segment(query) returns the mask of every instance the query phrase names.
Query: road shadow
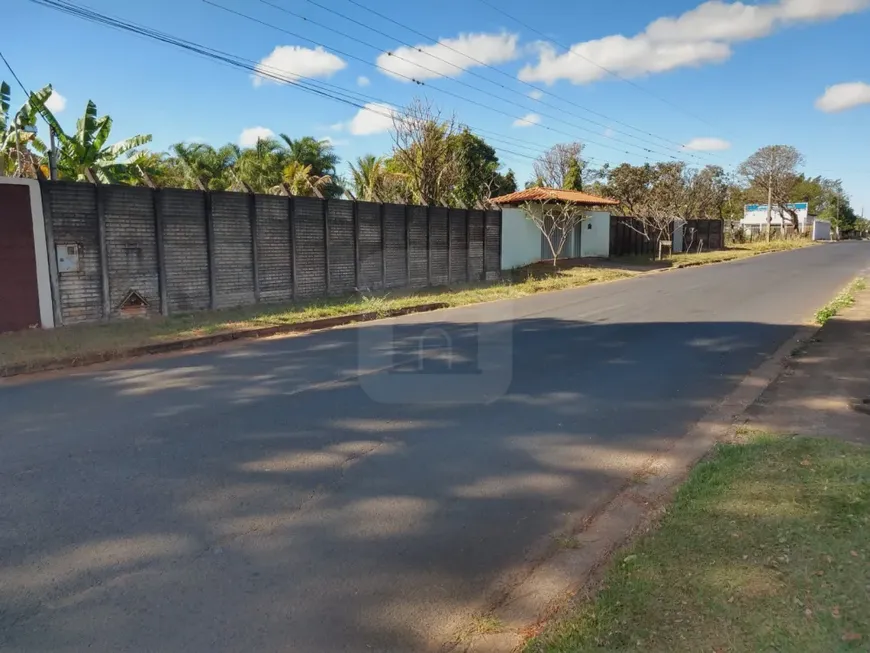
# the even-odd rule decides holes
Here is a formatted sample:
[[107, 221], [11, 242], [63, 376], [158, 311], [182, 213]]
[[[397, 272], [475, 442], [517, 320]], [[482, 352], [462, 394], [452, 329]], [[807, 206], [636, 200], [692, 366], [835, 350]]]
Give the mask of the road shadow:
[[[511, 335], [509, 354], [488, 368], [506, 390], [481, 402], [442, 401], [451, 384], [483, 378], [478, 363], [483, 344], [477, 326], [449, 321], [400, 325], [382, 349], [373, 346], [360, 382], [360, 336], [375, 334], [383, 325], [333, 331], [136, 364], [1, 390], [0, 405], [4, 419], [0, 468], [0, 642], [5, 650], [76, 651], [84, 649], [138, 651], [413, 651], [435, 649], [560, 545], [554, 534], [570, 532], [679, 437], [795, 331], [795, 326], [740, 322], [597, 323], [544, 318], [494, 322], [494, 332]], [[417, 379], [436, 380], [430, 398], [417, 393], [415, 403], [373, 401], [366, 389], [379, 376], [410, 387]], [[449, 335], [449, 353], [421, 344], [421, 336], [435, 329]]]

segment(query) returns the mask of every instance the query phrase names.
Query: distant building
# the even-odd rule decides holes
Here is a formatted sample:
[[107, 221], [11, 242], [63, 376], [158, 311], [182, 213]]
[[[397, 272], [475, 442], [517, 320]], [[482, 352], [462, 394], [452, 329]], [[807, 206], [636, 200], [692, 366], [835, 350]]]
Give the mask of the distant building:
[[[764, 204], [750, 204], [745, 206], [743, 218], [740, 223], [746, 231], [757, 233], [766, 230], [768, 206]], [[805, 203], [784, 204], [784, 207], [793, 211], [797, 214], [799, 229], [802, 234], [811, 230], [816, 217], [809, 215], [809, 204]], [[771, 213], [772, 220], [771, 225], [773, 229], [788, 229], [793, 227], [792, 217], [789, 212], [779, 205], [774, 205]]]
[[[827, 240], [831, 238], [831, 223], [809, 214], [809, 206], [807, 202], [802, 203], [790, 203], [783, 206], [773, 205], [771, 213], [771, 228], [775, 231], [786, 232], [793, 229], [794, 225], [791, 213], [787, 209], [794, 212], [797, 217], [799, 233], [810, 235], [813, 240]], [[751, 204], [744, 207], [744, 216], [740, 223], [745, 232], [757, 234], [764, 233], [767, 223], [768, 206], [764, 204]]]

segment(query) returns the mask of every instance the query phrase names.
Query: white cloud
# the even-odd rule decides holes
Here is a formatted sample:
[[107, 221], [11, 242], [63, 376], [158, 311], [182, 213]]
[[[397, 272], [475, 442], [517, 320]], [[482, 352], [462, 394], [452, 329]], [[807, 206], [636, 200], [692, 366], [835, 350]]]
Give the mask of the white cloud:
[[830, 19], [849, 14], [856, 13], [867, 9], [870, 4], [867, 0], [780, 0], [784, 20], [803, 21], [810, 21]]
[[239, 145], [243, 147], [251, 147], [256, 145], [258, 140], [263, 139], [271, 138], [275, 136], [275, 133], [271, 130], [261, 126], [244, 129], [240, 135], [239, 140]]
[[364, 76], [359, 76], [357, 79], [357, 85], [360, 87], [366, 87], [370, 85], [371, 81], [368, 77]]
[[603, 135], [608, 138], [612, 138], [615, 134], [614, 130], [613, 129], [608, 127], [604, 130]]
[[386, 74], [408, 82], [404, 77], [410, 77], [421, 80], [443, 77], [457, 77], [465, 70], [482, 64], [493, 65], [513, 60], [519, 56], [518, 35], [504, 32], [499, 34], [462, 34], [452, 39], [441, 39], [435, 44], [424, 44], [413, 47], [400, 47], [391, 53], [385, 52], [377, 56], [377, 66]]
[[532, 90], [528, 95], [531, 99], [536, 100], [540, 100], [543, 96], [543, 92], [539, 90]]
[[537, 114], [533, 113], [529, 113], [521, 118], [514, 121], [513, 124], [514, 127], [529, 127], [535, 125], [540, 124], [542, 118]]
[[694, 151], [722, 151], [730, 149], [731, 143], [723, 139], [714, 137], [698, 137], [691, 140], [683, 146], [683, 149]]
[[769, 4], [755, 5], [717, 0], [710, 0], [676, 17], [663, 17], [651, 22], [643, 32], [633, 36], [613, 35], [573, 45], [570, 52], [558, 53], [549, 43], [538, 44], [539, 58], [537, 64], [527, 65], [518, 73], [521, 80], [531, 82], [539, 81], [551, 84], [562, 78], [577, 84], [589, 83], [608, 76], [605, 68], [626, 77], [635, 77], [682, 68], [722, 62], [730, 58], [734, 43], [763, 37], [794, 24], [821, 21], [862, 11], [870, 7], [870, 0], [780, 0]]
[[730, 42], [758, 38], [769, 34], [773, 29], [778, 16], [778, 5], [746, 5], [740, 2], [728, 3], [711, 0], [675, 18], [666, 17], [655, 20], [646, 29], [645, 36], [653, 42], [694, 42], [711, 41]]
[[395, 108], [389, 105], [380, 103], [368, 103], [361, 109], [357, 113], [347, 126], [348, 131], [354, 135], [360, 136], [377, 134], [389, 131], [393, 125], [393, 116], [395, 113]]
[[257, 64], [256, 69], [259, 74], [254, 74], [253, 81], [255, 87], [270, 81], [275, 83], [279, 82], [265, 75], [276, 75], [283, 79], [295, 79], [301, 77], [322, 77], [327, 78], [346, 67], [347, 63], [337, 56], [319, 47], [311, 49], [300, 46], [277, 46], [271, 53]]
[[45, 102], [45, 107], [53, 113], [61, 113], [65, 108], [67, 103], [67, 99], [54, 89], [51, 94]]
[[817, 109], [827, 113], [834, 113], [844, 111], [865, 104], [870, 104], [870, 84], [862, 82], [850, 82], [837, 84], [826, 88], [825, 93], [817, 99], [815, 105]]
[[653, 72], [663, 72], [676, 68], [690, 65], [695, 66], [723, 61], [730, 57], [731, 51], [729, 45], [713, 42], [691, 43], [655, 43], [642, 36], [631, 38], [617, 35], [572, 46], [573, 55], [566, 53], [558, 55], [552, 46], [545, 44], [540, 45], [539, 63], [532, 65], [527, 65], [519, 72], [519, 78], [524, 81], [536, 81], [552, 84], [561, 79], [565, 79], [577, 84], [590, 83], [607, 75], [603, 67], [628, 77], [634, 77]]

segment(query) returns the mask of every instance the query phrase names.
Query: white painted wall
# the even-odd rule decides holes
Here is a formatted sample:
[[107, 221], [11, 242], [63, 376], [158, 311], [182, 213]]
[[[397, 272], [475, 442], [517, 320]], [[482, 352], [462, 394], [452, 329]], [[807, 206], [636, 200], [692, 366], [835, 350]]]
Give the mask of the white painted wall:
[[38, 180], [0, 176], [0, 184], [19, 185], [27, 186], [29, 192], [36, 267], [36, 272], [39, 300], [40, 320], [42, 328], [51, 328], [55, 326], [52, 300], [47, 246], [41, 193]]
[[[744, 210], [744, 216], [741, 222], [745, 226], [757, 226], [762, 225], [766, 226], [767, 222], [767, 204], [760, 205], [747, 205]], [[812, 216], [808, 215], [808, 203], [798, 203], [785, 205], [794, 210], [798, 218], [798, 222], [801, 229], [807, 228], [812, 222]], [[772, 225], [782, 227], [791, 224], [791, 218], [785, 211], [781, 211], [778, 206], [774, 205], [772, 212]]]
[[607, 258], [610, 253], [610, 212], [593, 212], [589, 211], [581, 226], [582, 234], [580, 241], [580, 256], [584, 258], [588, 257]]
[[516, 208], [505, 208], [502, 212], [502, 242], [501, 269], [506, 270], [536, 262], [541, 260], [541, 233], [532, 221], [527, 218], [523, 210]]
[[816, 219], [813, 224], [812, 237], [812, 241], [825, 240], [831, 240], [831, 223], [828, 221]]

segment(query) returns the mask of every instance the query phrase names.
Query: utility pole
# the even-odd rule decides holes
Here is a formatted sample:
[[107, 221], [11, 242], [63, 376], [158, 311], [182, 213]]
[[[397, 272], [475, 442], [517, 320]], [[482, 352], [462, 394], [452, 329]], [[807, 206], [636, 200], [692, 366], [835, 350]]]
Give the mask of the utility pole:
[[49, 155], [49, 164], [50, 180], [57, 180], [57, 158], [55, 136], [55, 132], [54, 128], [50, 128], [50, 147], [48, 157]]
[[773, 164], [771, 164], [769, 175], [767, 210], [767, 229], [766, 238], [767, 242], [770, 242], [771, 238], [772, 210], [772, 194], [773, 172]]

